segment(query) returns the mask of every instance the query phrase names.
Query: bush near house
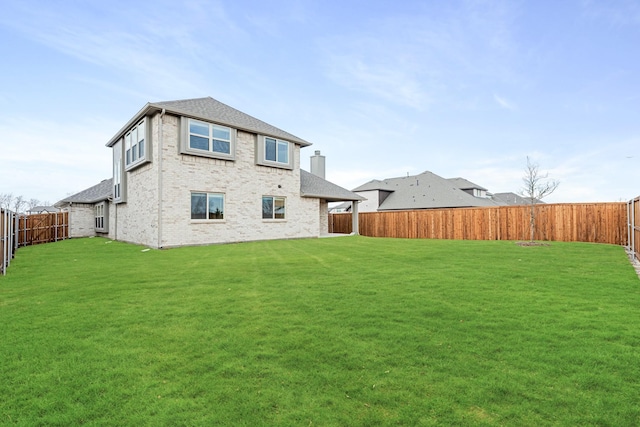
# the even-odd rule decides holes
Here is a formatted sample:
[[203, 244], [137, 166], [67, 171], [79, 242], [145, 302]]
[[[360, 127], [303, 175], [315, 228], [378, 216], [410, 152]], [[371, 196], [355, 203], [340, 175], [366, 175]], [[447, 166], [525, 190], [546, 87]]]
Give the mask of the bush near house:
[[640, 294], [639, 281], [620, 246], [552, 242], [549, 246], [522, 247], [506, 241], [404, 240], [346, 237], [342, 238], [260, 242], [156, 251], [99, 238], [77, 239], [23, 248], [5, 277], [0, 277], [0, 424], [37, 425], [632, 425], [640, 425], [640, 367], [639, 363]]

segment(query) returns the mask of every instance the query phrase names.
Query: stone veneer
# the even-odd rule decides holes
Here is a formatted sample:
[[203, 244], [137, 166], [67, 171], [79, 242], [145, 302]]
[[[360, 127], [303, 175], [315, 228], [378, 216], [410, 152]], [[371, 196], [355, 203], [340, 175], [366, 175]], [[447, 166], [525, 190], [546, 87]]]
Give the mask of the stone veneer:
[[78, 204], [76, 203], [64, 208], [64, 210], [69, 212], [69, 237], [71, 238], [97, 236], [95, 229], [95, 204]]

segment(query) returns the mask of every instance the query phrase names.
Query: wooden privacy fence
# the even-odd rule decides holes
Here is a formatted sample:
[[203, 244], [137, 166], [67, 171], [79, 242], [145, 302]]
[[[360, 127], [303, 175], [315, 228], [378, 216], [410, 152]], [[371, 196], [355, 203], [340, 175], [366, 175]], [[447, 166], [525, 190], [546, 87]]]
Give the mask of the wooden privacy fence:
[[4, 275], [18, 247], [51, 242], [67, 239], [69, 234], [69, 215], [67, 212], [25, 215], [18, 215], [8, 210], [0, 209], [0, 273]]
[[[477, 240], [530, 240], [530, 206], [510, 206], [444, 209], [359, 213], [359, 233], [366, 236], [379, 237]], [[536, 221], [535, 240], [592, 242], [627, 245], [627, 203], [611, 203], [540, 204], [536, 206]], [[330, 233], [351, 233], [351, 213], [330, 214], [329, 223]]]
[[15, 214], [11, 211], [0, 208], [0, 274], [4, 275], [13, 257], [17, 242], [13, 239], [15, 223]]
[[640, 196], [629, 201], [627, 205], [627, 214], [628, 222], [627, 226], [628, 242], [629, 247], [634, 254], [636, 259], [640, 260]]
[[57, 213], [52, 213], [25, 215], [20, 216], [18, 221], [17, 232], [18, 247], [46, 243], [67, 239], [69, 230], [68, 212], [59, 212]]

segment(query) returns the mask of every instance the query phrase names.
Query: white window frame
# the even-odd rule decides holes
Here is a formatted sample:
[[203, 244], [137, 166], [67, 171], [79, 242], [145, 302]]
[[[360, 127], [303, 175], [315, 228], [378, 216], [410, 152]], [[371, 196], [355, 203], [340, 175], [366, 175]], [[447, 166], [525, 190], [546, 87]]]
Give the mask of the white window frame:
[[[261, 200], [262, 200], [261, 206], [262, 214], [262, 219], [266, 221], [283, 221], [287, 219], [287, 215], [286, 214], [287, 210], [286, 205], [287, 207], [286, 197], [280, 196], [264, 195]], [[265, 217], [265, 212], [264, 207], [265, 199], [271, 199], [271, 207], [272, 211], [270, 217]], [[282, 201], [282, 207], [283, 211], [280, 217], [276, 212], [276, 201]]]
[[124, 151], [125, 171], [128, 171], [140, 165], [150, 161], [149, 124], [147, 118], [145, 117], [125, 133], [123, 140], [124, 146]]
[[113, 201], [115, 204], [124, 203], [126, 200], [126, 186], [127, 174], [124, 167], [125, 160], [124, 159], [124, 137], [122, 137], [112, 146], [113, 154], [113, 184], [112, 188], [113, 196]]
[[[292, 142], [280, 139], [275, 137], [263, 135], [259, 135], [257, 140], [256, 151], [256, 164], [285, 169], [293, 169], [294, 144]], [[267, 149], [266, 147], [268, 142], [275, 142], [276, 148], [276, 156], [275, 160], [267, 159]], [[287, 156], [286, 160], [281, 158], [279, 154], [280, 152], [279, 147], [283, 146], [286, 146], [286, 150]]]
[[94, 209], [94, 223], [96, 232], [108, 232], [108, 203], [105, 201], [95, 204]]
[[[191, 221], [195, 221], [200, 222], [204, 221], [209, 222], [224, 222], [225, 220], [226, 198], [224, 193], [217, 192], [195, 191], [190, 192], [190, 217]], [[206, 195], [204, 218], [194, 218], [193, 205], [193, 195]], [[222, 198], [222, 209], [221, 218], [210, 218], [212, 213], [209, 211], [211, 198], [215, 198]]]
[[[228, 126], [193, 118], [185, 117], [181, 117], [181, 132], [180, 153], [198, 156], [227, 160], [235, 160], [237, 130]], [[197, 124], [208, 127], [208, 149], [191, 148], [190, 141], [192, 135], [204, 138], [204, 135], [191, 133], [191, 123]], [[214, 146], [214, 140], [217, 140], [229, 143], [229, 153], [222, 152], [213, 150]], [[214, 130], [217, 128], [229, 131], [229, 140], [214, 137]]]

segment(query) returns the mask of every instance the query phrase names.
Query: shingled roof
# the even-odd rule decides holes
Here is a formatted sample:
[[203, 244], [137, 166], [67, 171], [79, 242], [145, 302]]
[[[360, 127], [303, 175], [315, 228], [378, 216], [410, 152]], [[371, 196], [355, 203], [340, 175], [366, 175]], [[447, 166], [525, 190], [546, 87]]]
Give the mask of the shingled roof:
[[59, 201], [54, 205], [57, 207], [61, 207], [71, 203], [91, 204], [106, 200], [112, 196], [113, 192], [113, 179], [105, 179], [98, 184]]
[[382, 190], [391, 192], [378, 207], [379, 211], [392, 210], [425, 209], [459, 207], [494, 206], [501, 204], [490, 199], [475, 197], [463, 191], [453, 182], [428, 171], [417, 175], [380, 180], [373, 180], [358, 187], [352, 191]]
[[282, 139], [303, 146], [309, 146], [311, 143], [227, 105], [210, 97], [190, 99], [148, 103], [130, 120], [123, 127], [106, 145], [111, 147], [139, 120], [146, 115], [164, 110], [169, 113], [217, 123], [241, 130]]
[[301, 169], [300, 172], [300, 190], [303, 197], [321, 198], [330, 202], [343, 201], [360, 201], [365, 200], [365, 198], [357, 194], [306, 171]]

